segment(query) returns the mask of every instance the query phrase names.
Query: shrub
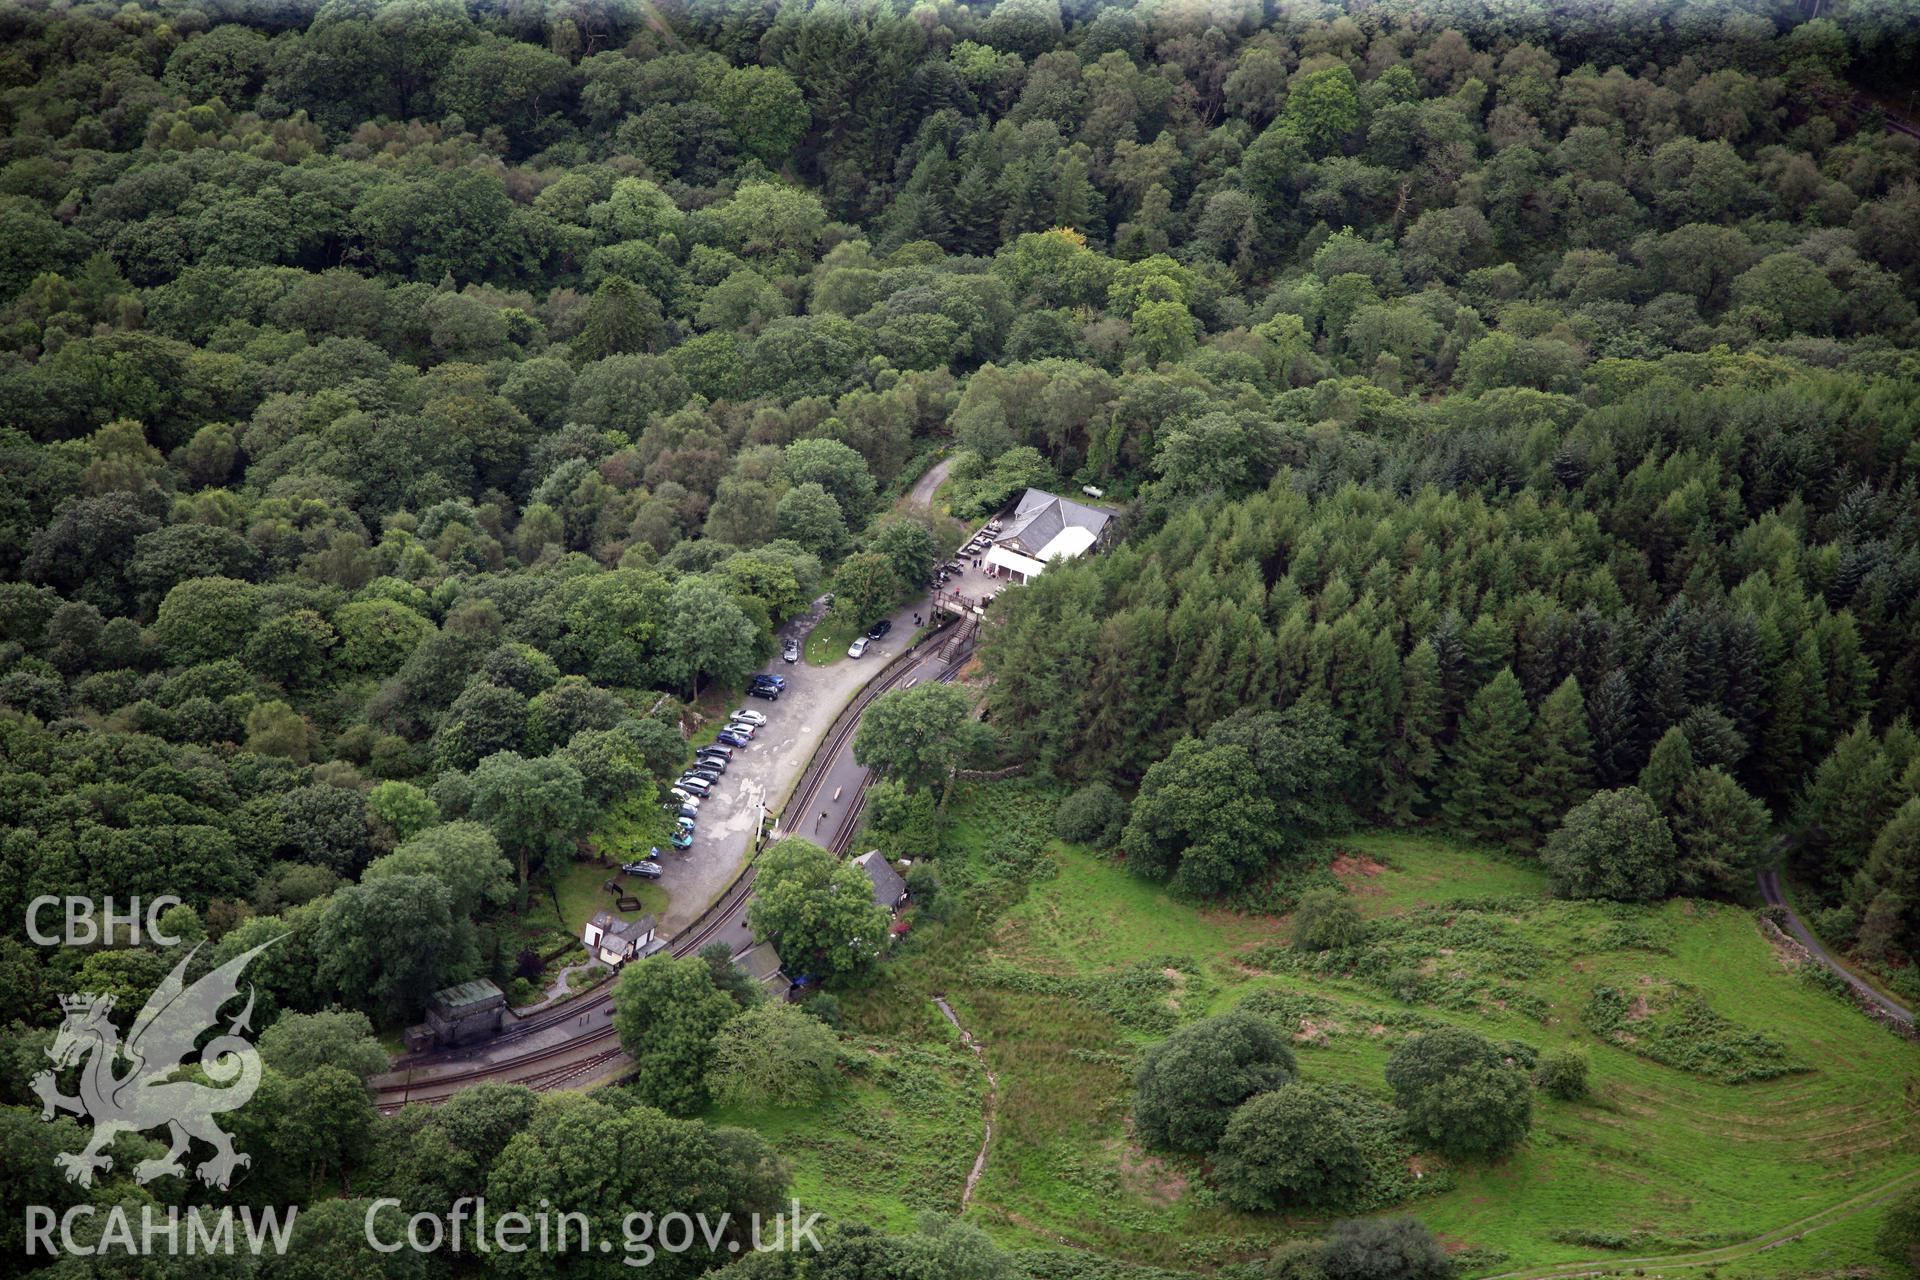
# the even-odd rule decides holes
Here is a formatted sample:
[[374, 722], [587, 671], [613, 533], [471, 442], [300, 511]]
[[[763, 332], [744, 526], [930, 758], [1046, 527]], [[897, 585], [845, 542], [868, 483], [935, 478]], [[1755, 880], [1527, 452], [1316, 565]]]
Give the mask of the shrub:
[[1523, 1072], [1507, 1062], [1493, 1044], [1464, 1028], [1446, 1027], [1412, 1037], [1394, 1050], [1386, 1066], [1386, 1077], [1411, 1132], [1449, 1155], [1465, 1157], [1502, 1154], [1525, 1138], [1531, 1120], [1530, 1088]]
[[787, 1003], [765, 1002], [742, 1011], [725, 1024], [713, 1040], [707, 1086], [715, 1098], [727, 1102], [782, 1106], [811, 1105], [827, 1095], [837, 1083], [839, 1048], [834, 1030]]
[[1893, 994], [1910, 1005], [1920, 1002], [1920, 971], [1911, 965], [1894, 971], [1887, 977], [1887, 985]]
[[1142, 1140], [1151, 1146], [1188, 1151], [1209, 1151], [1219, 1142], [1234, 1109], [1251, 1097], [1277, 1089], [1295, 1078], [1295, 1060], [1284, 1036], [1269, 1023], [1248, 1012], [1237, 1010], [1186, 1026], [1149, 1051], [1136, 1079], [1135, 1123]]
[[1294, 945], [1302, 950], [1315, 951], [1335, 950], [1357, 945], [1366, 939], [1367, 928], [1351, 898], [1343, 889], [1320, 888], [1309, 891], [1301, 897], [1294, 918]]
[[1402, 1216], [1382, 1219], [1347, 1220], [1335, 1225], [1321, 1252], [1321, 1268], [1328, 1280], [1445, 1280], [1453, 1274], [1452, 1263], [1427, 1227], [1413, 1218]]
[[1598, 793], [1569, 813], [1543, 849], [1542, 862], [1552, 880], [1555, 893], [1561, 897], [1645, 901], [1661, 897], [1668, 891], [1678, 854], [1670, 830], [1651, 799], [1636, 786]]
[[1908, 1275], [1920, 1275], [1920, 1189], [1910, 1189], [1890, 1204], [1875, 1239], [1875, 1251], [1897, 1264]]
[[842, 1020], [841, 1004], [837, 996], [830, 992], [815, 989], [814, 994], [802, 1001], [798, 1006], [803, 1011], [831, 1028], [840, 1028]]
[[1857, 915], [1851, 906], [1844, 904], [1815, 911], [1810, 920], [1814, 934], [1828, 943], [1844, 949], [1852, 946], [1857, 937], [1859, 922]]
[[1324, 1280], [1326, 1274], [1322, 1268], [1323, 1242], [1315, 1240], [1292, 1240], [1279, 1245], [1264, 1259], [1250, 1265], [1246, 1273], [1254, 1280]]
[[1119, 841], [1127, 816], [1126, 804], [1112, 787], [1102, 782], [1095, 782], [1076, 791], [1062, 800], [1056, 812], [1055, 829], [1060, 838], [1070, 842], [1109, 848]]
[[1589, 1066], [1587, 1057], [1577, 1050], [1565, 1049], [1548, 1054], [1541, 1059], [1535, 1071], [1535, 1083], [1545, 1093], [1564, 1100], [1574, 1100], [1585, 1097], [1588, 1091], [1587, 1079]]
[[932, 919], [945, 919], [950, 913], [950, 901], [942, 896], [940, 876], [934, 866], [927, 861], [917, 861], [909, 869], [904, 879], [910, 897], [920, 915]]
[[1297, 1081], [1251, 1099], [1233, 1112], [1214, 1157], [1213, 1176], [1226, 1201], [1246, 1211], [1268, 1210], [1291, 1204], [1338, 1202], [1356, 1191], [1367, 1179], [1365, 1153], [1350, 1101], [1335, 1091]]

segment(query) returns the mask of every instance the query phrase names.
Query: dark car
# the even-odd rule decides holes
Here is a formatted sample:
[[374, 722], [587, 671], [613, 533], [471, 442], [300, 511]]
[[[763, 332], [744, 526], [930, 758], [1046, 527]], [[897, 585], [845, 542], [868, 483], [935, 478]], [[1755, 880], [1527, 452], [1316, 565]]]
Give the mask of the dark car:
[[748, 696], [771, 700], [778, 700], [781, 693], [780, 689], [774, 686], [757, 684], [750, 687], [747, 691]]
[[793, 663], [798, 661], [800, 649], [798, 642], [791, 638], [784, 640], [782, 654], [784, 662]]
[[733, 749], [729, 747], [716, 745], [701, 746], [696, 753], [696, 758], [714, 758], [724, 761], [731, 760]]
[[727, 745], [735, 747], [744, 747], [748, 745], [748, 741], [745, 737], [729, 732], [723, 732], [718, 735], [717, 740]]
[[727, 761], [717, 757], [698, 757], [684, 772], [699, 774], [710, 774], [716, 779], [726, 771]]
[[623, 863], [622, 871], [626, 873], [649, 879], [660, 879], [664, 873], [663, 869], [658, 863], [649, 861]]
[[891, 631], [893, 624], [890, 619], [881, 619], [872, 626], [867, 633], [869, 638], [876, 641], [882, 638]]

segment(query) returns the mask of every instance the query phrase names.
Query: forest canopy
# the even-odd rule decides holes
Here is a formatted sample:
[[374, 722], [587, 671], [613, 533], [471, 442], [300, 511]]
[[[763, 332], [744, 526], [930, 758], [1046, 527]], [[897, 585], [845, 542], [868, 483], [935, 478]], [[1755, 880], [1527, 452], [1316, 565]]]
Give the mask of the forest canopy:
[[[330, 0], [321, 6], [164, 3], [0, 6], [0, 760], [0, 905], [17, 914], [43, 890], [182, 895], [223, 955], [275, 929], [292, 935], [269, 983], [277, 1007], [411, 1017], [434, 984], [512, 970], [495, 925], [640, 783], [673, 775], [683, 700], [737, 682], [771, 654], [774, 629], [829, 589], [874, 606], [918, 589], [934, 551], [883, 512], [944, 451], [954, 515], [983, 516], [1026, 487], [1099, 487], [1123, 510], [1117, 547], [1009, 595], [983, 639], [999, 748], [1067, 781], [1145, 798], [1090, 825], [1185, 891], [1233, 894], [1297, 858], [1305, 837], [1355, 820], [1438, 823], [1529, 855], [1593, 796], [1633, 789], [1662, 890], [1713, 894], [1739, 885], [1777, 821], [1844, 935], [1895, 961], [1920, 950], [1919, 750], [1907, 720], [1920, 696], [1920, 527], [1916, 527], [1920, 145], [1873, 95], [1915, 72], [1915, 29], [1898, 4], [1627, 0], [1566, 10], [1473, 3], [1282, 4], [510, 3]], [[150, 989], [159, 960], [36, 953], [5, 939], [5, 1017], [38, 1026], [77, 980]]]

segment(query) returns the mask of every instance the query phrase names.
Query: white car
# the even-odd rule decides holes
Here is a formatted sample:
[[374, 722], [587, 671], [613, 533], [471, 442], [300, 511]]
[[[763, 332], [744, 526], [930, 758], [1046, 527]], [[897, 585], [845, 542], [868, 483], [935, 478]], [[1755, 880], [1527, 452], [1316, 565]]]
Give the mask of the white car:
[[741, 709], [734, 712], [730, 718], [732, 721], [748, 723], [757, 727], [764, 726], [767, 722], [767, 717], [762, 713], [747, 709]]
[[677, 786], [671, 789], [670, 793], [682, 806], [698, 810], [700, 804], [700, 798], [684, 788]]
[[862, 656], [870, 644], [869, 638], [863, 635], [855, 639], [847, 650], [847, 657], [857, 659]]

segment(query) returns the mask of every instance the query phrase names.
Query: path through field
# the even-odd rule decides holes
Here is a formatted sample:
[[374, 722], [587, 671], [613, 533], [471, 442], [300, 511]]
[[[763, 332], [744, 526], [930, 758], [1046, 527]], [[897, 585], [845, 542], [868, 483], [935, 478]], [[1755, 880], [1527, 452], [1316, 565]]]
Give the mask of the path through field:
[[1909, 1172], [1840, 1203], [1744, 1241], [1722, 1247], [1679, 1254], [1638, 1257], [1613, 1257], [1496, 1274], [1481, 1280], [1571, 1280], [1578, 1277], [1630, 1273], [1637, 1277], [1683, 1273], [1738, 1262], [1793, 1242], [1820, 1229], [1829, 1227], [1879, 1206], [1920, 1181], [1920, 1170]]
[[946, 1018], [960, 1034], [963, 1043], [979, 1057], [989, 1084], [989, 1091], [983, 1111], [984, 1119], [984, 1130], [982, 1142], [964, 1186], [960, 1212], [965, 1212], [984, 1172], [992, 1139], [994, 1118], [998, 1089], [997, 1077], [987, 1064], [983, 1050], [961, 1023], [944, 997], [934, 996], [934, 1002]]

